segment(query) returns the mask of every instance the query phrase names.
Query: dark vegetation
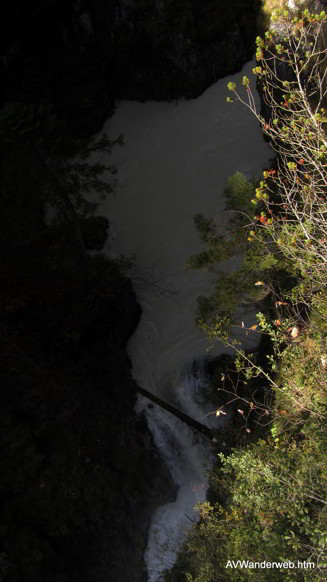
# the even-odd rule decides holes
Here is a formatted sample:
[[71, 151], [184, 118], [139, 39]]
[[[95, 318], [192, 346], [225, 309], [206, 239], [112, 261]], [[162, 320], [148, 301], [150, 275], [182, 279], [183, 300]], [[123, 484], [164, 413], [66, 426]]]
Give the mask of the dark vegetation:
[[[42, 109], [13, 104], [2, 109], [1, 212], [0, 247], [0, 305], [1, 349], [0, 395], [2, 448], [0, 458], [1, 486], [1, 579], [11, 581], [99, 581], [111, 579], [118, 581], [143, 579], [143, 554], [146, 531], [151, 511], [161, 501], [171, 499], [174, 493], [169, 475], [156, 454], [145, 421], [134, 416], [135, 387], [129, 372], [130, 365], [125, 352], [125, 344], [138, 323], [140, 312], [129, 281], [124, 274], [128, 261], [113, 262], [100, 255], [89, 257], [85, 249], [100, 249], [105, 241], [109, 222], [100, 217], [92, 217], [95, 203], [90, 204], [84, 197], [92, 187], [99, 196], [112, 191], [115, 182], [102, 182], [102, 166], [88, 164], [85, 157], [93, 146], [78, 142], [78, 158], [68, 162], [67, 155], [74, 152], [73, 144], [60, 130], [60, 124], [54, 115], [43, 124]], [[50, 205], [57, 219], [50, 226], [44, 221], [45, 205]], [[101, 149], [112, 147], [108, 140], [100, 140]]]

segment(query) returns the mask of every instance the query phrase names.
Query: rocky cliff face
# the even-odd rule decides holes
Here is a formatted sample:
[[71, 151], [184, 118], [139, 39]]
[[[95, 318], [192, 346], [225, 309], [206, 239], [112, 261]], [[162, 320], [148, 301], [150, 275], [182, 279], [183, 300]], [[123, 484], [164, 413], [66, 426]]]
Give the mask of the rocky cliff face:
[[[44, 224], [42, 202], [48, 186], [22, 148], [1, 146], [0, 237], [0, 427], [3, 444], [0, 456], [2, 519], [0, 530], [0, 579], [6, 582], [140, 582], [144, 579], [143, 552], [149, 518], [154, 507], [172, 499], [176, 491], [164, 465], [155, 452], [145, 421], [134, 416], [135, 387], [124, 347], [138, 321], [139, 311], [130, 284], [117, 266], [99, 257], [82, 261], [74, 246], [68, 225], [48, 227]], [[10, 103], [22, 114], [13, 125], [19, 136], [33, 124], [36, 152], [43, 149], [39, 118], [32, 115], [35, 110], [49, 111], [49, 125], [64, 123], [65, 130], [59, 140], [64, 150], [66, 133], [76, 139], [94, 134], [111, 112], [116, 98], [145, 99], [167, 99], [196, 96], [219, 77], [238, 70], [253, 53], [257, 0], [231, 0], [223, 5], [219, 0], [38, 0], [13, 0], [0, 5], [0, 79], [3, 90], [0, 105]], [[0, 118], [0, 135], [10, 123], [2, 107]], [[58, 139], [49, 128], [48, 142]]]
[[[215, 0], [182, 0], [177, 3], [171, 0], [144, 0], [121, 3], [115, 14], [116, 18], [112, 27], [113, 48], [116, 53], [116, 62], [118, 66], [114, 66], [114, 76], [117, 80], [117, 92], [120, 97], [136, 99], [169, 99], [184, 96], [193, 98], [219, 78], [240, 68], [250, 56], [253, 49], [253, 40], [256, 27], [255, 2], [242, 2], [235, 0], [223, 5]], [[94, 11], [89, 7], [90, 21], [94, 22]]]
[[168, 99], [197, 96], [218, 78], [238, 70], [253, 54], [257, 18], [259, 9], [257, 0], [232, 0], [223, 4], [218, 0], [149, 0], [54, 0], [47, 2], [36, 0], [32, 5], [20, 0], [15, 0], [1, 10], [2, 48], [1, 76], [5, 90], [4, 100], [20, 100], [23, 92], [24, 98], [55, 101], [56, 109], [68, 119], [77, 133], [94, 131], [108, 114], [116, 98], [137, 99]]

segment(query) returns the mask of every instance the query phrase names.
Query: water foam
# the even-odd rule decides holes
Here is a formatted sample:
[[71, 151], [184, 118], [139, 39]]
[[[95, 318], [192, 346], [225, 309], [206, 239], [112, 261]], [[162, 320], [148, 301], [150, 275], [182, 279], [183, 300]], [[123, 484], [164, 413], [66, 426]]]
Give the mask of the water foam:
[[[216, 277], [213, 273], [189, 272], [184, 267], [187, 257], [201, 249], [193, 221], [194, 214], [201, 212], [208, 216], [214, 216], [218, 222], [226, 220], [222, 192], [228, 177], [238, 170], [249, 176], [259, 173], [268, 162], [271, 152], [261, 135], [256, 121], [241, 104], [226, 104], [226, 86], [229, 81], [240, 81], [243, 75], [251, 76], [252, 63], [248, 63], [240, 74], [220, 80], [197, 99], [175, 103], [137, 102], [119, 102], [115, 115], [106, 122], [104, 129], [112, 139], [123, 132], [126, 146], [113, 152], [109, 162], [118, 168], [119, 191], [114, 199], [108, 199], [100, 210], [114, 224], [115, 236], [112, 252], [129, 256], [136, 253], [138, 269], [133, 276], [134, 289], [142, 309], [141, 321], [128, 346], [133, 376], [139, 385], [202, 421], [208, 412], [199, 395], [205, 381], [204, 375], [194, 376], [191, 369], [194, 358], [203, 358], [208, 344], [194, 322], [197, 295], [210, 293]], [[153, 516], [145, 558], [151, 582], [159, 582], [164, 568], [172, 565], [185, 531], [196, 517], [193, 506], [205, 498], [207, 483], [205, 461], [213, 462], [202, 437], [196, 437], [189, 427], [169, 413], [148, 402], [145, 398], [139, 398], [137, 408], [145, 411], [156, 445], [168, 464], [174, 480], [179, 486], [176, 502], [159, 508]], [[209, 414], [205, 420], [215, 427], [222, 419]], [[248, 325], [255, 323], [253, 312], [241, 315]], [[227, 270], [235, 269], [236, 261], [229, 261]], [[255, 343], [258, 337], [253, 333], [246, 340]], [[224, 352], [223, 346], [217, 346], [216, 353]]]

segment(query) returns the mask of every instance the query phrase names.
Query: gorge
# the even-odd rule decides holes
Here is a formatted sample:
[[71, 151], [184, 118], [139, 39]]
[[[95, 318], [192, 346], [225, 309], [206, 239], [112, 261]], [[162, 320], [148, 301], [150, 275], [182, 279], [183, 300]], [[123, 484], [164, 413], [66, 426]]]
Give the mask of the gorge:
[[[54, 147], [61, 162], [93, 135], [113, 112], [116, 99], [138, 99], [147, 103], [122, 102], [104, 127], [111, 137], [124, 132], [126, 145], [109, 160], [119, 168], [119, 190], [113, 200], [110, 196], [101, 212], [110, 219], [111, 254], [137, 255], [137, 268], [131, 276], [143, 316], [128, 349], [136, 381], [201, 420], [206, 412], [201, 407], [201, 386], [205, 385], [205, 340], [193, 323], [196, 296], [210, 288], [214, 276], [187, 272], [184, 268], [185, 259], [199, 247], [192, 217], [197, 211], [221, 217], [223, 206], [219, 195], [227, 178], [237, 169], [249, 176], [261, 169], [270, 155], [255, 123], [244, 111], [229, 108], [225, 101], [225, 78], [204, 92], [218, 78], [238, 70], [252, 56], [259, 3], [235, 0], [222, 8], [215, 0], [181, 2], [177, 11], [173, 2], [75, 1], [34, 2], [32, 6], [18, 0], [2, 7], [1, 66], [2, 95], [1, 100], [1, 432], [4, 440], [0, 458], [2, 512], [0, 572], [5, 582], [109, 582], [143, 581], [144, 542], [151, 513], [159, 504], [172, 502], [178, 484], [177, 504], [162, 507], [154, 516], [146, 558], [152, 580], [167, 558], [162, 554], [156, 559], [154, 528], [159, 528], [162, 543], [172, 538], [166, 566], [173, 562], [180, 531], [193, 515], [193, 503], [204, 496], [205, 477], [201, 461], [209, 454], [200, 440], [171, 418], [139, 399], [136, 407], [147, 415], [134, 415], [136, 388], [124, 346], [137, 325], [141, 313], [129, 280], [114, 262], [102, 260], [99, 256], [85, 258], [76, 247], [70, 221], [48, 226], [44, 220], [44, 208], [53, 189], [53, 177], [45, 176], [43, 161], [52, 161]], [[155, 447], [146, 424], [152, 427]], [[167, 462], [159, 460], [158, 449]]]
[[[199, 212], [212, 216], [221, 224], [226, 220], [221, 194], [228, 177], [238, 170], [250, 177], [257, 175], [269, 161], [271, 150], [264, 141], [255, 120], [240, 106], [231, 107], [225, 100], [227, 83], [246, 74], [250, 76], [253, 63], [248, 63], [240, 74], [220, 80], [196, 99], [174, 103], [141, 103], [123, 101], [119, 103], [115, 115], [105, 123], [103, 130], [112, 136], [124, 133], [125, 146], [113, 154], [113, 161], [118, 169], [118, 191], [114, 200], [110, 199], [98, 211], [109, 219], [112, 233], [111, 252], [128, 256], [136, 255], [136, 266], [131, 273], [134, 289], [142, 310], [141, 320], [128, 345], [128, 353], [132, 363], [132, 373], [137, 384], [183, 410], [191, 416], [214, 427], [218, 424], [214, 416], [205, 416], [213, 410], [203, 396], [206, 380], [203, 365], [206, 355], [206, 339], [194, 324], [196, 297], [211, 290], [215, 274], [187, 271], [185, 267], [186, 259], [200, 248], [192, 217]], [[152, 519], [146, 558], [150, 582], [161, 581], [160, 572], [173, 563], [183, 532], [195, 517], [193, 506], [205, 498], [206, 482], [206, 464], [210, 466], [212, 454], [205, 444], [177, 419], [140, 396], [137, 406], [138, 411], [144, 410], [157, 447], [167, 463], [174, 481], [179, 485], [176, 501], [158, 509]], [[241, 317], [250, 327], [254, 322], [252, 312]], [[225, 268], [233, 269], [233, 259]], [[247, 337], [247, 342], [255, 342], [255, 338]], [[225, 351], [222, 347], [217, 349], [216, 354]]]

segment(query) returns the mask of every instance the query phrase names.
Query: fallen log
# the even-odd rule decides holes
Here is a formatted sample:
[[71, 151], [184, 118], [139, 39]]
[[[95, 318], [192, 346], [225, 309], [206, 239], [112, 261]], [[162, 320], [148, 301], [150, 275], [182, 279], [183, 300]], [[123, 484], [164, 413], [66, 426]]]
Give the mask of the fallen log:
[[[159, 406], [163, 408], [187, 424], [192, 428], [207, 438], [212, 442], [216, 443], [217, 441], [214, 435], [218, 432], [213, 430], [203, 424], [197, 421], [185, 413], [181, 411], [152, 393], [141, 387], [136, 386], [136, 391], [144, 396]], [[108, 366], [101, 360], [93, 356], [93, 360], [97, 362], [103, 369], [108, 370]], [[79, 350], [83, 355], [87, 355], [87, 357], [90, 357], [90, 354], [86, 354], [85, 350]]]
[[193, 429], [200, 433], [210, 440], [214, 442], [214, 437], [212, 429], [197, 421], [185, 413], [181, 411], [152, 393], [141, 387], [137, 386], [137, 392], [138, 392], [153, 402], [166, 410], [187, 424]]

